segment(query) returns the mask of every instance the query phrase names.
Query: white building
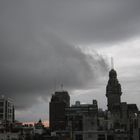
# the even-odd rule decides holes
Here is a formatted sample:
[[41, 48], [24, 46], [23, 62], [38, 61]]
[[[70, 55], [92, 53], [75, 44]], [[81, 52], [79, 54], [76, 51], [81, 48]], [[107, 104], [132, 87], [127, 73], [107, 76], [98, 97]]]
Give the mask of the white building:
[[14, 122], [14, 107], [13, 100], [9, 98], [3, 97], [5, 96], [0, 96], [0, 122], [10, 122], [10, 123]]

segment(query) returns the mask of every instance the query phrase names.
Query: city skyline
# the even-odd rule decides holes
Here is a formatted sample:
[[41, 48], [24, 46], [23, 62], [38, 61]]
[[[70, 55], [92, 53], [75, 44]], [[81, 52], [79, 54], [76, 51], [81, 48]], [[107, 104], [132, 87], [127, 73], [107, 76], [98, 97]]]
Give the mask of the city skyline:
[[136, 103], [140, 109], [139, 97], [140, 99], [140, 90], [139, 86], [140, 82], [139, 78], [140, 74], [139, 70], [140, 66], [140, 32], [139, 28], [140, 20], [140, 10], [139, 8], [140, 2], [135, 0], [133, 2], [128, 0], [120, 1], [115, 1], [105, 0], [100, 2], [95, 0], [93, 1], [80, 0], [72, 1], [59, 0], [43, 1], [7, 1], [0, 1], [1, 9], [0, 16], [1, 22], [0, 27], [1, 31], [0, 60], [0, 90], [2, 94], [15, 100], [16, 112], [17, 119], [21, 121], [37, 121], [40, 117], [44, 120], [48, 120], [49, 112], [48, 106], [51, 96], [55, 90], [59, 90], [61, 84], [64, 84], [64, 89], [68, 91], [71, 97], [71, 105], [77, 100], [79, 100], [83, 103], [91, 103], [91, 98], [97, 100], [100, 108], [106, 109], [106, 104], [105, 89], [108, 79], [108, 73], [110, 69], [110, 57], [114, 57], [114, 67], [118, 74], [118, 78], [122, 87], [122, 101], [126, 101], [129, 103]]

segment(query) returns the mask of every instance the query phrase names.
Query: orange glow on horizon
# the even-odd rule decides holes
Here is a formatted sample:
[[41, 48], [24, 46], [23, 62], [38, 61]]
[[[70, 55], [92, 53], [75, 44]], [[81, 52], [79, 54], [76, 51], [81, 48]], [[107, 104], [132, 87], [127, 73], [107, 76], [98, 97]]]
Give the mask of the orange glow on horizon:
[[[49, 127], [49, 121], [45, 120], [47, 121], [42, 121], [42, 122], [45, 127]], [[30, 124], [33, 125], [38, 122], [23, 122], [23, 125], [27, 124], [30, 125]]]

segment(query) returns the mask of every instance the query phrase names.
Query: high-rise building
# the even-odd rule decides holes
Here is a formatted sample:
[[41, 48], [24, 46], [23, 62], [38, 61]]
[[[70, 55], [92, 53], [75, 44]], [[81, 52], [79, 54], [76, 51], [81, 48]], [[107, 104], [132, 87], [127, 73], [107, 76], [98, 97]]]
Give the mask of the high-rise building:
[[14, 122], [15, 117], [13, 116], [15, 116], [14, 111], [15, 113], [14, 108], [13, 100], [9, 98], [3, 97], [5, 96], [0, 96], [0, 121], [3, 122], [7, 122], [11, 123]]
[[107, 103], [108, 103], [107, 107], [108, 105], [108, 110], [111, 111], [112, 111], [114, 105], [119, 105], [121, 102], [121, 93], [122, 95], [121, 86], [119, 82], [118, 83], [117, 75], [116, 71], [113, 69], [111, 69], [109, 73], [109, 78], [108, 83], [106, 89]]
[[52, 96], [51, 101], [49, 105], [50, 109], [50, 119], [49, 117], [50, 121], [49, 121], [50, 123], [50, 127], [51, 131], [64, 130], [65, 130], [66, 126], [65, 108], [70, 106], [70, 97], [67, 91], [58, 91], [53, 95]]

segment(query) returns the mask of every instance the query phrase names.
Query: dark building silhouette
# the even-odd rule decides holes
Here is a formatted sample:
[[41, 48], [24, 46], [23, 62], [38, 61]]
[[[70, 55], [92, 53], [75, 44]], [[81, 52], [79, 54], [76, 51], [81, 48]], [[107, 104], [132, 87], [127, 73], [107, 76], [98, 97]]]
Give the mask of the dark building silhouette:
[[109, 78], [108, 83], [106, 89], [106, 95], [108, 104], [107, 107], [108, 105], [108, 110], [111, 111], [112, 111], [114, 105], [119, 105], [121, 102], [121, 93], [122, 95], [121, 86], [119, 82], [118, 83], [117, 75], [116, 71], [114, 69], [110, 69], [112, 70], [109, 72]]
[[71, 140], [140, 140], [140, 112], [136, 104], [129, 104], [126, 102], [121, 102], [121, 94], [122, 96], [121, 86], [117, 78], [117, 72], [113, 69], [112, 68], [109, 72], [109, 79], [106, 87], [106, 91], [107, 103], [108, 109], [104, 111], [104, 110], [98, 108], [97, 101], [95, 100], [94, 99], [92, 104], [82, 104], [78, 100], [75, 105], [70, 105], [70, 98], [67, 91], [56, 92], [52, 96], [50, 104], [50, 125], [51, 131], [53, 135], [51, 136], [55, 136], [62, 140], [62, 137], [66, 140], [69, 138]]
[[[121, 86], [119, 82], [118, 83], [117, 74], [116, 72], [113, 68], [109, 73], [109, 80], [106, 89], [106, 95], [108, 103], [108, 111], [110, 111], [112, 117], [111, 118], [113, 129], [117, 134], [119, 130], [120, 131], [121, 131], [126, 135], [120, 135], [122, 136], [120, 137], [125, 136], [126, 139], [133, 139], [138, 137], [138, 135], [136, 136], [132, 133], [136, 133], [134, 131], [134, 121], [137, 117], [139, 113], [139, 112], [138, 108], [136, 104], [129, 104], [126, 102], [121, 102], [121, 94], [122, 96]], [[116, 137], [118, 137], [115, 133]], [[138, 126], [137, 129], [138, 131]]]
[[70, 97], [67, 91], [58, 91], [53, 95], [52, 96], [51, 101], [49, 105], [50, 109], [50, 127], [51, 131], [62, 130], [64, 130], [66, 127], [65, 109], [65, 108], [70, 106]]

